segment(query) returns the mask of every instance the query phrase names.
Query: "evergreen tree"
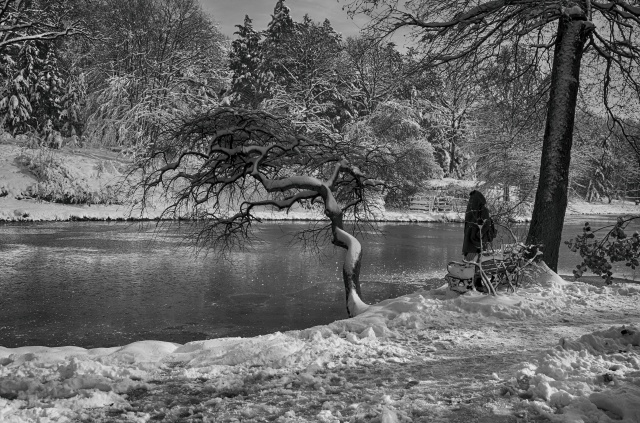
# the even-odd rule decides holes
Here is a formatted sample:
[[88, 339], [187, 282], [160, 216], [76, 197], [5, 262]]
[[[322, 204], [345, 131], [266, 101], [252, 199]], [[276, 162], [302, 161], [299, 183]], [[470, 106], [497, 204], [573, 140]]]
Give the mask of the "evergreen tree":
[[282, 41], [294, 31], [294, 24], [293, 20], [290, 16], [290, 9], [284, 4], [285, 0], [278, 0], [274, 8], [274, 13], [266, 31], [267, 43], [275, 44]]
[[229, 64], [232, 75], [231, 90], [234, 97], [234, 102], [240, 105], [253, 108], [258, 106], [265, 96], [264, 89], [261, 79], [261, 66], [262, 54], [260, 48], [261, 34], [253, 30], [252, 21], [246, 14], [243, 25], [235, 25], [239, 30], [234, 33], [238, 36], [232, 43]]
[[307, 14], [301, 22], [294, 22], [283, 0], [278, 0], [266, 31], [255, 32], [250, 18], [246, 15], [244, 25], [237, 25], [237, 37], [232, 43], [230, 58], [230, 67], [233, 73], [232, 90], [234, 104], [251, 108], [266, 107], [277, 112], [290, 114], [295, 121], [321, 121], [328, 127], [342, 127], [349, 119], [351, 106], [349, 100], [348, 86], [343, 78], [348, 74], [338, 70], [343, 49], [341, 36], [335, 32], [328, 19], [321, 23], [313, 22]]
[[67, 89], [66, 81], [59, 68], [58, 59], [55, 53], [56, 49], [54, 43], [39, 41], [29, 41], [19, 48], [12, 46], [8, 49], [9, 54], [0, 58], [3, 65], [0, 71], [5, 82], [0, 89], [0, 113], [4, 114], [4, 124], [8, 130], [15, 134], [31, 130], [40, 131], [49, 120], [54, 128], [60, 130], [69, 118], [67, 114], [63, 113], [64, 109], [61, 100]]
[[70, 17], [71, 6], [65, 2], [37, 0], [27, 1], [5, 0], [0, 11], [0, 127], [15, 133], [30, 131], [40, 131], [43, 125], [50, 121], [54, 128], [61, 129], [70, 115], [65, 112], [65, 105], [70, 106], [69, 102], [62, 102], [61, 98], [68, 89], [65, 77], [60, 69], [58, 53], [63, 41], [75, 34], [82, 33], [84, 29], [79, 20]]
[[312, 21], [306, 14], [302, 22], [295, 22], [292, 29], [276, 43], [267, 38], [264, 47], [269, 59], [264, 62], [268, 72], [274, 75], [272, 89], [272, 97], [268, 102], [271, 107], [275, 107], [284, 113], [292, 113], [298, 119], [304, 121], [322, 120], [328, 127], [340, 128], [349, 120], [349, 89], [344, 78], [349, 76], [338, 70], [338, 65], [343, 49], [340, 35], [333, 30], [329, 21], [320, 24]]

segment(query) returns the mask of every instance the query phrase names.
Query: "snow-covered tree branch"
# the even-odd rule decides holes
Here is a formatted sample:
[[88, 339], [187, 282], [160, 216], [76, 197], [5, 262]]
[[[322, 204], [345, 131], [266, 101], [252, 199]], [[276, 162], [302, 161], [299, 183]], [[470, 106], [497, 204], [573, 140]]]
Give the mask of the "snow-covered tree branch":
[[3, 0], [0, 6], [0, 52], [4, 51], [8, 46], [21, 44], [30, 41], [51, 41], [62, 37], [79, 34], [84, 32], [81, 21], [66, 19], [64, 13], [60, 13], [63, 8], [58, 2], [25, 1], [21, 0]]
[[332, 243], [346, 250], [343, 274], [347, 300], [347, 310], [350, 317], [359, 314], [367, 307], [360, 299], [361, 293], [359, 279], [362, 247], [344, 224], [345, 214], [356, 221], [368, 215], [372, 203], [367, 192], [385, 184], [366, 173], [369, 168], [374, 170], [397, 165], [400, 157], [394, 150], [352, 139], [346, 142], [337, 133], [311, 132], [305, 127], [295, 126], [287, 119], [262, 111], [228, 108], [218, 108], [182, 120], [167, 130], [139, 159], [137, 167], [143, 176], [137, 187], [142, 194], [143, 210], [160, 194], [167, 203], [162, 216], [170, 218], [189, 218], [197, 222], [195, 238], [200, 244], [222, 250], [243, 245], [250, 237], [252, 223], [260, 220], [255, 211], [266, 207], [288, 210], [294, 205], [306, 202], [321, 204], [323, 212], [329, 222]]

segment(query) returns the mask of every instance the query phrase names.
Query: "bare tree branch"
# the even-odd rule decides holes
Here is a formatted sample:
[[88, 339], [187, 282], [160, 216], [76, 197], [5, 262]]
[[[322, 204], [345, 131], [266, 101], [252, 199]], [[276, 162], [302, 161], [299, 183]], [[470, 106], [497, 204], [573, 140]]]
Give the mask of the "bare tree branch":
[[58, 39], [63, 37], [81, 34], [85, 32], [81, 21], [75, 21], [65, 22], [62, 16], [58, 16], [46, 7], [40, 9], [37, 2], [34, 6], [21, 0], [3, 0], [0, 10], [0, 52], [9, 46], [31, 41], [49, 41]]
[[361, 246], [354, 236], [346, 232], [343, 223], [345, 213], [357, 219], [369, 211], [367, 191], [378, 186], [384, 186], [384, 182], [370, 177], [360, 168], [375, 160], [385, 159], [389, 165], [393, 165], [393, 153], [388, 150], [384, 154], [370, 154], [372, 149], [356, 140], [346, 143], [336, 134], [310, 132], [304, 127], [296, 127], [288, 120], [263, 111], [228, 108], [220, 108], [187, 117], [171, 126], [143, 154], [137, 164], [139, 181], [135, 188], [141, 192], [143, 211], [151, 202], [164, 201], [163, 218], [189, 218], [197, 223], [195, 239], [202, 246], [214, 247], [221, 251], [242, 246], [251, 239], [251, 224], [260, 220], [255, 210], [272, 208], [289, 210], [292, 206], [306, 202], [320, 203], [329, 222], [332, 243], [346, 250], [344, 277], [349, 316], [357, 314], [367, 307], [360, 300], [359, 273]]

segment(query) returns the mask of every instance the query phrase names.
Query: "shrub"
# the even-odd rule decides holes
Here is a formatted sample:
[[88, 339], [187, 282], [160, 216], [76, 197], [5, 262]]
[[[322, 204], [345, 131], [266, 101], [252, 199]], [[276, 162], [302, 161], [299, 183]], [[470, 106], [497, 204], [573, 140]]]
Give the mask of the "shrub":
[[[639, 216], [631, 216], [627, 217], [618, 217], [615, 225], [592, 230], [590, 223], [585, 221], [582, 234], [565, 242], [571, 251], [579, 253], [582, 261], [573, 271], [574, 276], [577, 280], [588, 270], [601, 277], [607, 285], [612, 283], [614, 268], [615, 263], [623, 263], [634, 271], [640, 264], [640, 234], [637, 230], [629, 237], [625, 231], [630, 222], [636, 220]], [[612, 228], [600, 238], [597, 232]]]
[[32, 153], [24, 151], [18, 158], [19, 163], [28, 168], [36, 177], [38, 182], [32, 186], [27, 194], [40, 200], [66, 204], [122, 204], [123, 200], [117, 187], [109, 184], [96, 188], [91, 186], [87, 180], [81, 177], [75, 172], [64, 164], [58, 153], [46, 148], [41, 148]]

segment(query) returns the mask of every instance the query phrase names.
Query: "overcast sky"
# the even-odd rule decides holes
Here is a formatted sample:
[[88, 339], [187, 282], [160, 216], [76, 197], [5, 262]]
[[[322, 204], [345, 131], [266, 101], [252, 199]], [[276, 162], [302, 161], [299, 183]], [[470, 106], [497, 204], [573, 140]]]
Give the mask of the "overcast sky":
[[[203, 6], [204, 10], [217, 22], [222, 33], [233, 39], [236, 30], [235, 26], [243, 23], [245, 15], [249, 15], [253, 22], [254, 29], [258, 31], [266, 29], [277, 0], [199, 0]], [[361, 16], [354, 20], [350, 19], [342, 8], [344, 1], [330, 0], [286, 0], [285, 4], [290, 8], [292, 18], [296, 21], [301, 21], [304, 15], [308, 13], [313, 21], [321, 22], [328, 18], [336, 32], [342, 33], [344, 38], [357, 35], [359, 30], [367, 20]]]

